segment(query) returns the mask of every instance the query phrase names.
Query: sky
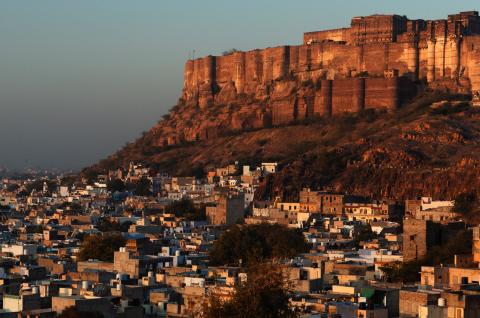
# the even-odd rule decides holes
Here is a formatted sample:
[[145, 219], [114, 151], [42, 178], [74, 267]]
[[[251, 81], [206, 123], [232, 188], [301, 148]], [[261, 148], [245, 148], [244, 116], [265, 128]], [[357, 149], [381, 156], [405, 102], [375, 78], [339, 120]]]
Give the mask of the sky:
[[218, 0], [136, 0], [0, 0], [0, 166], [16, 169], [28, 167], [79, 169], [104, 158], [137, 138], [161, 118], [176, 102], [180, 96], [183, 82], [183, 65], [195, 49], [195, 56], [215, 55], [232, 48], [243, 50], [288, 44], [301, 44], [303, 32], [348, 26], [352, 17], [377, 13], [406, 15], [410, 18], [436, 19], [445, 18], [448, 14], [480, 8], [479, 1], [371, 0], [332, 1], [318, 0], [244, 0], [240, 1]]

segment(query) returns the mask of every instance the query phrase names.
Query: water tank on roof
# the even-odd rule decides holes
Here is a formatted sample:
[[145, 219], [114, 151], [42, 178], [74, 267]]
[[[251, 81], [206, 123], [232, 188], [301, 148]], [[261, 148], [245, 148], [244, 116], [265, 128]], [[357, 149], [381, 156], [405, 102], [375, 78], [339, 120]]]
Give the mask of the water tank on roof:
[[446, 302], [445, 298], [439, 298], [438, 301], [438, 306], [441, 307], [445, 307], [446, 303]]

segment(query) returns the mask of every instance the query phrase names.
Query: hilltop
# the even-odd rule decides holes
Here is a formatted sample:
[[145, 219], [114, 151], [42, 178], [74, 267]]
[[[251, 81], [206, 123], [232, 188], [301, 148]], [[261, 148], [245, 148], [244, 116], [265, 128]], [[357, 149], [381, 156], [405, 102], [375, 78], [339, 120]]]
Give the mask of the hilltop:
[[163, 171], [178, 175], [199, 175], [211, 168], [238, 161], [245, 164], [274, 160], [280, 162], [281, 172], [264, 180], [256, 196], [295, 198], [300, 188], [306, 186], [370, 195], [400, 198], [425, 195], [451, 199], [461, 193], [477, 191], [479, 129], [477, 108], [471, 107], [480, 97], [480, 18], [476, 11], [450, 15], [444, 20], [411, 20], [404, 16], [392, 15], [377, 15], [353, 18], [349, 28], [304, 33], [302, 45], [276, 47], [245, 52], [232, 50], [221, 56], [210, 56], [186, 62], [182, 95], [176, 105], [159, 122], [136, 141], [84, 172], [94, 173], [125, 165], [132, 161], [141, 162]]

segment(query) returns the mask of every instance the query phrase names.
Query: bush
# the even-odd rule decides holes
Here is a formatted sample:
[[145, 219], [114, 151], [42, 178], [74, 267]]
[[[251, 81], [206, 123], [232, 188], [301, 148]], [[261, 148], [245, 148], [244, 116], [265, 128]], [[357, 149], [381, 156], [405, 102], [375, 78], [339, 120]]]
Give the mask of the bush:
[[247, 274], [247, 280], [236, 285], [231, 299], [226, 300], [220, 296], [215, 295], [215, 293], [211, 294], [208, 304], [204, 308], [204, 314], [206, 318], [217, 318], [230, 317], [234, 318], [247, 317], [258, 318], [262, 317], [281, 318], [297, 317], [298, 313], [294, 311], [289, 302], [290, 295], [293, 290], [292, 285], [288, 278], [288, 272], [277, 264], [269, 263], [262, 263], [250, 268]]
[[79, 261], [85, 261], [89, 259], [97, 259], [101, 261], [105, 261], [109, 262], [113, 261], [114, 253], [117, 250], [121, 247], [125, 245], [125, 240], [120, 233], [111, 233], [103, 235], [90, 235], [85, 238], [81, 245], [80, 250], [77, 256]]
[[135, 195], [142, 196], [147, 196], [151, 194], [150, 187], [151, 189], [151, 182], [150, 180], [146, 178], [142, 178], [135, 186]]
[[463, 230], [456, 233], [444, 246], [436, 246], [430, 250], [424, 258], [417, 260], [406, 262], [397, 262], [383, 266], [381, 269], [385, 274], [386, 280], [392, 282], [400, 282], [407, 283], [419, 281], [420, 277], [421, 266], [437, 266], [441, 264], [448, 264], [453, 262], [455, 255], [462, 254], [471, 253], [472, 245], [472, 233], [468, 230]]
[[81, 318], [85, 317], [94, 318], [103, 318], [104, 316], [102, 313], [98, 312], [90, 312], [80, 311], [74, 307], [69, 307], [61, 311], [63, 312], [56, 317], [61, 318]]
[[463, 215], [463, 216], [467, 216], [471, 214], [478, 205], [478, 201], [476, 195], [472, 193], [462, 193], [455, 198], [455, 201], [453, 209], [454, 211]]
[[196, 206], [192, 200], [188, 199], [181, 199], [183, 200], [173, 202], [166, 208], [167, 212], [175, 214], [175, 216], [179, 217], [183, 217], [187, 220], [206, 220], [206, 209], [205, 205]]
[[112, 221], [106, 218], [102, 218], [97, 222], [96, 227], [99, 230], [103, 232], [128, 232], [128, 230], [131, 224], [133, 224], [132, 222], [128, 221], [124, 222], [120, 224], [118, 222]]
[[232, 54], [236, 52], [238, 52], [240, 51], [234, 48], [232, 48], [228, 50], [222, 52], [222, 55], [225, 56]]
[[115, 191], [121, 192], [125, 190], [125, 185], [123, 181], [119, 179], [112, 179], [114, 180], [109, 180], [107, 183], [107, 190], [111, 192], [117, 192]]
[[210, 253], [210, 259], [211, 263], [216, 265], [233, 264], [239, 264], [239, 260], [242, 260], [242, 264], [248, 264], [260, 262], [266, 259], [279, 258], [290, 258], [300, 253], [308, 251], [308, 246], [301, 231], [296, 229], [290, 229], [284, 226], [276, 224], [265, 224], [249, 225], [242, 226], [236, 225], [227, 230], [215, 243]]
[[383, 266], [380, 268], [384, 273], [387, 281], [391, 282], [395, 282], [410, 283], [419, 281], [419, 273], [421, 269], [422, 262], [418, 261], [412, 261], [408, 262], [396, 262]]

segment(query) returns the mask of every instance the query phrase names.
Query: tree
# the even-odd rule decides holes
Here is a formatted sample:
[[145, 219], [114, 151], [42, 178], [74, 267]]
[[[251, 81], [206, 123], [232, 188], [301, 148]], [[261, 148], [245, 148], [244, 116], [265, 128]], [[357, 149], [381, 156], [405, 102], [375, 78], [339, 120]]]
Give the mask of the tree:
[[10, 184], [8, 185], [6, 190], [9, 192], [13, 192], [17, 190], [18, 188], [19, 190], [19, 186], [16, 184]]
[[257, 318], [284, 318], [297, 317], [298, 313], [292, 308], [289, 301], [290, 295], [293, 290], [293, 286], [288, 277], [288, 271], [280, 265], [272, 262], [265, 262], [252, 265], [247, 272], [247, 277], [246, 281], [238, 283], [235, 288], [230, 300], [224, 300], [218, 296], [214, 292], [210, 295], [208, 304], [204, 308], [204, 316], [207, 318], [221, 318], [225, 317], [238, 318], [248, 317]]
[[437, 266], [441, 264], [445, 264], [452, 263], [455, 255], [471, 253], [472, 245], [472, 234], [470, 230], [461, 230], [449, 239], [449, 241], [444, 245], [440, 246], [436, 246], [430, 249], [425, 257], [421, 259], [407, 262], [398, 262], [387, 264], [381, 268], [385, 275], [386, 280], [392, 282], [401, 282], [405, 283], [412, 282], [416, 282], [420, 279], [419, 274], [422, 266]]
[[120, 179], [112, 179], [114, 180], [109, 180], [107, 183], [107, 190], [111, 192], [121, 192], [125, 190], [125, 183]]
[[97, 259], [103, 261], [113, 261], [114, 252], [121, 247], [125, 245], [125, 240], [121, 234], [117, 232], [100, 235], [87, 235], [81, 245], [80, 250], [77, 256], [79, 261], [84, 261], [90, 259]]
[[356, 229], [354, 237], [355, 239], [356, 246], [359, 247], [360, 242], [367, 242], [377, 237], [377, 235], [372, 231], [371, 226], [367, 224], [368, 225], [362, 225], [358, 228]]
[[188, 199], [184, 199], [173, 202], [167, 206], [167, 212], [175, 214], [175, 216], [179, 217], [183, 217], [188, 220], [206, 220], [206, 208], [204, 204], [197, 206], [195, 204], [192, 200]]
[[394, 262], [380, 267], [381, 271], [384, 273], [386, 281], [393, 282], [411, 283], [419, 281], [419, 274], [422, 265], [422, 261], [410, 261], [408, 262]]
[[47, 191], [51, 193], [55, 191], [57, 186], [55, 182], [51, 180], [46, 180], [40, 179], [32, 182], [26, 185], [26, 191], [30, 194], [33, 190], [39, 192], [43, 190], [44, 184], [45, 182], [47, 186]]
[[135, 190], [135, 194], [141, 196], [147, 196], [151, 194], [150, 187], [151, 187], [151, 183], [149, 179], [147, 178], [142, 178], [136, 185]]
[[113, 222], [111, 221], [107, 218], [102, 218], [97, 221], [96, 226], [97, 229], [103, 232], [110, 232], [114, 231], [116, 232], [120, 231], [120, 226], [117, 222]]
[[67, 308], [62, 311], [63, 312], [56, 317], [59, 318], [81, 318], [85, 317], [94, 318], [103, 318], [104, 316], [102, 313], [98, 312], [90, 312], [80, 311], [76, 308], [72, 306]]
[[215, 242], [210, 254], [210, 262], [215, 265], [234, 264], [238, 264], [240, 259], [245, 264], [253, 263], [274, 258], [290, 258], [300, 253], [308, 251], [308, 246], [303, 236], [302, 232], [296, 229], [290, 229], [281, 225], [263, 223], [265, 224], [247, 225], [243, 226], [235, 225], [228, 230]]
[[455, 198], [455, 201], [453, 209], [454, 211], [463, 215], [464, 216], [469, 216], [475, 209], [478, 205], [477, 198], [475, 194], [467, 193], [462, 193]]
[[222, 52], [223, 57], [224, 56], [229, 55], [234, 53], [236, 52], [240, 52], [237, 49], [233, 48], [230, 49]]

